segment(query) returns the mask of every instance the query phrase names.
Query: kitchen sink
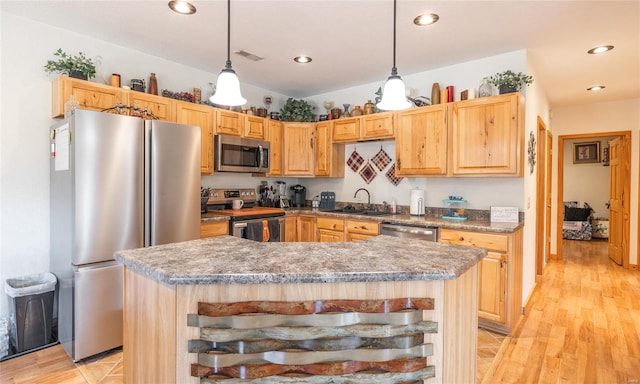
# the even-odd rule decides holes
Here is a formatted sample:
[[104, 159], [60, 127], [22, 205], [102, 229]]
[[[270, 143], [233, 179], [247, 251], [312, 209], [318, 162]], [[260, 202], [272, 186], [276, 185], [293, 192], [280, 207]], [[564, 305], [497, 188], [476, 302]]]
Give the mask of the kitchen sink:
[[335, 213], [352, 214], [364, 215], [373, 216], [379, 216], [388, 214], [386, 212], [369, 210], [360, 209], [346, 208], [342, 208], [344, 209], [324, 210], [320, 210], [323, 212]]

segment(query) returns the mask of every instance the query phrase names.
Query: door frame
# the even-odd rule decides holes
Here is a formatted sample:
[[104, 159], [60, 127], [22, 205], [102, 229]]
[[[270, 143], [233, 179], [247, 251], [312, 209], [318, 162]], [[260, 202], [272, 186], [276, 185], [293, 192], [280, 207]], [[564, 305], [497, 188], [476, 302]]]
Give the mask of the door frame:
[[535, 251], [536, 259], [535, 263], [536, 267], [536, 281], [543, 273], [544, 267], [549, 257], [548, 250], [546, 246], [550, 235], [550, 228], [547, 227], [547, 187], [551, 182], [551, 174], [546, 171], [551, 169], [548, 165], [551, 161], [549, 133], [543, 120], [538, 115], [537, 120], [537, 133], [536, 160], [537, 164], [536, 173], [536, 232]]
[[[624, 137], [627, 141], [628, 148], [632, 148], [632, 138], [631, 131], [612, 131], [610, 132], [604, 132], [581, 134], [566, 135], [558, 136], [558, 142], [557, 155], [558, 159], [557, 168], [558, 181], [556, 207], [556, 219], [557, 223], [556, 230], [556, 257], [559, 261], [563, 259], [562, 251], [563, 245], [562, 231], [563, 213], [563, 188], [564, 142], [565, 140], [582, 139], [588, 139], [617, 136]], [[623, 262], [622, 267], [628, 269], [629, 267], [629, 245], [628, 242], [624, 248], [623, 256], [622, 258]], [[626, 167], [630, 170], [631, 162], [631, 154], [628, 150], [623, 160]], [[623, 214], [630, 218], [630, 204], [625, 204], [623, 210]], [[631, 178], [631, 174], [629, 171], [626, 183], [630, 186]], [[630, 229], [630, 219], [626, 224], [628, 234]], [[630, 240], [627, 237], [627, 242]]]

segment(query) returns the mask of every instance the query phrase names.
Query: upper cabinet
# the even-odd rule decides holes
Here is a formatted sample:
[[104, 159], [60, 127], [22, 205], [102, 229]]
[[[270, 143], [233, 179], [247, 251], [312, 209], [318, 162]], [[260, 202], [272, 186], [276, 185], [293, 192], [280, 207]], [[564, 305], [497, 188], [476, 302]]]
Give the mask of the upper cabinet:
[[177, 103], [176, 110], [176, 122], [178, 123], [199, 126], [201, 129], [201, 174], [213, 174], [213, 132], [215, 124], [215, 109], [205, 105], [191, 103], [185, 102]]
[[394, 135], [393, 112], [384, 112], [368, 115], [364, 115], [361, 119], [361, 140], [384, 139], [393, 139]]
[[333, 141], [338, 142], [343, 142], [356, 141], [360, 139], [360, 118], [343, 118], [341, 119], [337, 119], [330, 122], [332, 126], [332, 133]]
[[412, 109], [397, 113], [395, 126], [396, 132], [396, 174], [404, 176], [446, 175], [447, 171], [447, 104], [441, 104], [432, 106]]
[[283, 176], [283, 123], [276, 120], [268, 120], [265, 134], [265, 138], [270, 144], [270, 154], [269, 159], [270, 169], [266, 176]]
[[113, 107], [118, 103], [126, 103], [126, 93], [119, 88], [112, 87], [107, 85], [72, 78], [64, 76], [60, 76], [54, 80], [52, 87], [52, 117], [56, 118], [64, 116], [64, 104], [73, 95], [78, 103], [80, 108], [97, 111], [101, 111], [105, 109]]
[[451, 104], [450, 139], [451, 148], [450, 157], [450, 168], [452, 176], [484, 175], [489, 176], [523, 176], [523, 142], [524, 138], [523, 127], [524, 116], [520, 92], [503, 95], [471, 100]]
[[283, 176], [314, 176], [314, 137], [315, 123], [284, 123], [283, 135], [284, 139], [284, 153]]
[[244, 132], [245, 115], [227, 110], [216, 109], [216, 127], [215, 134], [225, 134], [238, 136], [242, 136]]
[[264, 139], [265, 135], [265, 127], [268, 120], [264, 118], [256, 116], [249, 115], [245, 115], [244, 130], [243, 136], [258, 139]]
[[316, 123], [315, 130], [314, 157], [314, 175], [320, 177], [344, 177], [345, 153], [344, 144], [334, 144], [331, 137], [332, 133], [330, 122], [325, 121]]
[[[133, 91], [128, 93], [128, 100], [125, 104], [132, 106], [137, 107], [141, 110], [146, 110], [160, 120], [173, 122], [176, 121], [176, 101], [172, 99], [160, 96]], [[136, 111], [130, 111], [132, 116], [136, 115]]]

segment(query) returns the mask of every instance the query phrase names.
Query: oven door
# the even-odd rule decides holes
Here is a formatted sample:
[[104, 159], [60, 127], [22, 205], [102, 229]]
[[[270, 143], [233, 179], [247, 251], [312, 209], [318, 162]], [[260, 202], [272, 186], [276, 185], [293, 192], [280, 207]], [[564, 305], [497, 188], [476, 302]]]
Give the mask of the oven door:
[[[230, 222], [230, 233], [234, 236], [256, 241], [264, 241], [264, 221], [267, 221], [267, 228], [269, 228], [269, 242], [283, 242], [285, 237], [285, 221], [284, 217], [272, 217], [271, 218], [244, 220], [234, 221]], [[278, 227], [277, 234], [274, 230], [274, 226]]]
[[215, 148], [215, 155], [214, 166], [216, 171], [229, 172], [249, 172], [260, 173], [269, 171], [269, 154], [270, 146], [268, 141], [225, 135], [216, 135], [214, 140]]

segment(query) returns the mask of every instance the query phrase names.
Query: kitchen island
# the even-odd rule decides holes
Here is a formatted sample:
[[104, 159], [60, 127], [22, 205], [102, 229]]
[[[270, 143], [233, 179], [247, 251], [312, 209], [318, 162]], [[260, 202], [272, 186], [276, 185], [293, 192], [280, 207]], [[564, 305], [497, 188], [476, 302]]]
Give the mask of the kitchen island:
[[487, 253], [483, 249], [379, 236], [362, 242], [344, 243], [260, 243], [229, 236], [219, 237], [118, 252], [115, 258], [125, 264], [124, 333], [124, 357], [125, 381], [129, 383], [200, 383], [200, 377], [209, 377], [202, 382], [251, 383], [250, 377], [261, 377], [262, 383], [295, 382], [316, 383], [356, 379], [363, 383], [425, 380], [438, 383], [474, 383], [477, 328], [477, 264]]

